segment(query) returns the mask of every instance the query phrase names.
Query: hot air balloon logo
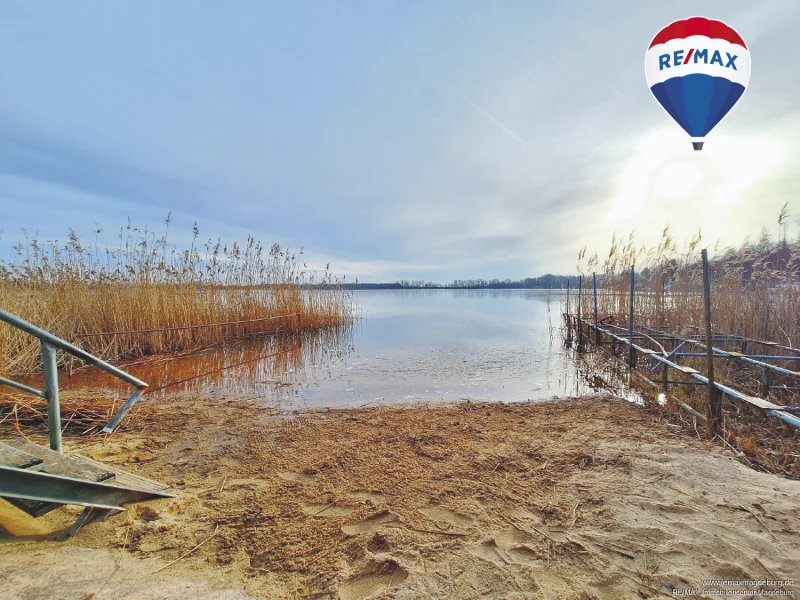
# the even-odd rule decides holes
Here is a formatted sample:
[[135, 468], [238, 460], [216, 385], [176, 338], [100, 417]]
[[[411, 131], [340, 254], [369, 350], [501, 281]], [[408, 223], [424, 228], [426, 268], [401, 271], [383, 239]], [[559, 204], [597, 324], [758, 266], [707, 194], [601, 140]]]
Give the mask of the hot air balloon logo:
[[750, 56], [746, 44], [738, 32], [723, 22], [702, 17], [694, 17], [674, 22], [661, 29], [652, 40], [646, 53], [645, 70], [647, 83], [656, 99], [671, 117], [690, 135], [694, 150], [701, 150], [706, 136], [722, 119], [743, 95], [750, 79]]

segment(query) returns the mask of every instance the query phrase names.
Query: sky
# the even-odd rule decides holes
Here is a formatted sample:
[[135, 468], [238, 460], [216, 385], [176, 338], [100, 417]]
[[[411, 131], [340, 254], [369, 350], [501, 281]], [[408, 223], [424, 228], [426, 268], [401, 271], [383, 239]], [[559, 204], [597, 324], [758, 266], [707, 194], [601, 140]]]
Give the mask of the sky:
[[[170, 240], [187, 245], [196, 220], [202, 239], [244, 240], [249, 233], [267, 243], [305, 249], [307, 264], [363, 281], [428, 280], [445, 282], [457, 278], [518, 278], [575, 271], [579, 249], [606, 252], [614, 233], [654, 244], [667, 224], [680, 242], [702, 229], [704, 244], [734, 245], [766, 228], [777, 236], [777, 215], [787, 200], [794, 215], [800, 214], [800, 44], [800, 3], [794, 1], [561, 2], [457, 0], [137, 1], [4, 1], [0, 19], [0, 252], [5, 259], [24, 230], [43, 239], [65, 239], [70, 228], [89, 239], [100, 226], [102, 242], [115, 245], [117, 231], [128, 222], [160, 231], [171, 212]], [[753, 75], [744, 97], [708, 137], [703, 152], [693, 152], [688, 137], [657, 104], [645, 83], [644, 54], [654, 33], [672, 21], [698, 14], [725, 21], [738, 30], [750, 48]]]

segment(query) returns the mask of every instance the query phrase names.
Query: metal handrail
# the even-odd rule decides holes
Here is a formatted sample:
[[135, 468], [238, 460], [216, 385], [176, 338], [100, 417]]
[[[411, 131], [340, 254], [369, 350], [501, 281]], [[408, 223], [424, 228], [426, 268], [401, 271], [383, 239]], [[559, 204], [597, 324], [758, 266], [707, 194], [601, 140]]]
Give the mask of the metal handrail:
[[[610, 337], [617, 342], [628, 344], [636, 351], [646, 354], [652, 359], [667, 367], [675, 369], [687, 374], [701, 384], [709, 385], [709, 378], [694, 369], [682, 366], [657, 352], [636, 344], [632, 343], [632, 336], [625, 334], [616, 334], [601, 326], [597, 325], [586, 319], [581, 318], [579, 322]], [[743, 401], [766, 411], [767, 415], [778, 418], [800, 429], [800, 418], [790, 413], [791, 407], [785, 407], [777, 405], [765, 399], [750, 396], [721, 383], [714, 381], [713, 387], [732, 398]]]
[[43, 329], [36, 326], [7, 311], [0, 309], [0, 320], [22, 331], [38, 338], [41, 344], [46, 389], [42, 391], [0, 376], [0, 384], [46, 399], [48, 403], [48, 421], [50, 449], [63, 453], [61, 433], [61, 420], [56, 350], [59, 349], [80, 359], [90, 365], [98, 368], [136, 387], [132, 394], [102, 431], [111, 433], [149, 385], [148, 384], [76, 346]]

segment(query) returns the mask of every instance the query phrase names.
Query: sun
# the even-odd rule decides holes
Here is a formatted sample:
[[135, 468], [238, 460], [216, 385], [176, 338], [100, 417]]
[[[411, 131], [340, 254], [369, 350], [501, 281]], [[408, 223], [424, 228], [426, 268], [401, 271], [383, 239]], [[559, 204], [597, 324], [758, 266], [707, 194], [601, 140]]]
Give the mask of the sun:
[[[770, 173], [779, 167], [785, 154], [783, 144], [773, 136], [764, 135], [747, 137], [721, 133], [712, 135], [702, 151], [693, 151], [687, 137], [679, 130], [660, 128], [652, 131], [640, 138], [635, 147], [634, 155], [622, 169], [617, 179], [607, 215], [608, 222], [638, 226], [640, 221], [648, 217], [670, 215], [670, 208], [680, 210], [696, 209], [701, 205], [728, 206], [737, 203], [744, 189], [762, 180]], [[678, 219], [687, 215], [674, 214]]]

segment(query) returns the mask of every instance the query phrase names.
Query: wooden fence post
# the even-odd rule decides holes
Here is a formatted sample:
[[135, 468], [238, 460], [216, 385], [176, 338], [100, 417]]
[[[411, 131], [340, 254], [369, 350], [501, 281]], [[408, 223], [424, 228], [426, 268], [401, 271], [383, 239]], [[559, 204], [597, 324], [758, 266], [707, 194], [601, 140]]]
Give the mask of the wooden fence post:
[[582, 290], [583, 276], [579, 274], [578, 287], [578, 293], [577, 316], [578, 338], [578, 346], [582, 345], [583, 341], [583, 329], [581, 319]]
[[595, 336], [595, 344], [600, 346], [601, 338], [598, 322], [598, 306], [597, 293], [596, 274], [597, 273], [593, 272], [592, 277], [593, 288], [594, 304], [594, 314]]
[[704, 305], [707, 373], [708, 383], [708, 395], [709, 425], [713, 435], [719, 435], [722, 409], [722, 393], [715, 387], [713, 353], [713, 340], [711, 306], [711, 275], [708, 262], [707, 249], [702, 249]]
[[634, 307], [635, 285], [635, 275], [634, 266], [632, 264], [630, 274], [630, 294], [629, 317], [629, 366], [632, 370], [636, 365], [636, 352], [633, 346], [634, 320]]

